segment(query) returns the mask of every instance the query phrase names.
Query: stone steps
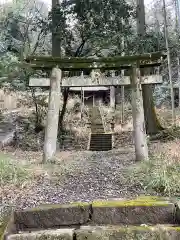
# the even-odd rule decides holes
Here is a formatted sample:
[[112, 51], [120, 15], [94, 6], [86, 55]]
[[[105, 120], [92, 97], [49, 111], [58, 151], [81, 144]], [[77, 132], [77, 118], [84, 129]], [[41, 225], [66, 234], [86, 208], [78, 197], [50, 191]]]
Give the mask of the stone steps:
[[93, 151], [107, 151], [112, 150], [112, 134], [106, 134], [105, 131], [102, 120], [100, 112], [98, 107], [92, 107], [94, 108], [90, 108], [89, 113], [91, 125], [91, 132], [89, 148], [88, 150]]
[[28, 233], [17, 234], [8, 236], [7, 240], [18, 240], [22, 239], [27, 240], [40, 240], [44, 239], [59, 240], [97, 240], [127, 240], [176, 240], [180, 239], [180, 232], [177, 227], [162, 225], [158, 225], [160, 226], [155, 225], [150, 227], [130, 226], [126, 227], [114, 226], [100, 226], [94, 227], [88, 226], [80, 227], [80, 229], [65, 228], [52, 230], [36, 231]]
[[14, 240], [23, 240], [48, 239], [55, 240], [59, 239], [64, 240], [116, 240], [164, 240], [176, 240], [180, 239], [180, 213], [179, 204], [167, 199], [148, 196], [130, 200], [99, 200], [88, 203], [75, 203], [64, 205], [46, 205], [20, 211], [16, 211], [9, 217], [10, 221], [9, 221], [1, 239]]
[[108, 151], [112, 149], [112, 134], [103, 134], [97, 133], [99, 134], [91, 134], [90, 149], [92, 151]]

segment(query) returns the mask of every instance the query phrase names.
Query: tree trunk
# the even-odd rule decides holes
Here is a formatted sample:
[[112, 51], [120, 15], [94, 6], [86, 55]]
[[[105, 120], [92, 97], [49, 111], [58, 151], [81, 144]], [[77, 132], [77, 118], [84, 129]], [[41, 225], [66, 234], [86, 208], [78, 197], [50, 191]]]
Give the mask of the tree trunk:
[[[124, 112], [125, 98], [125, 87], [123, 86], [121, 86], [121, 124], [125, 123], [124, 122]], [[125, 56], [125, 39], [123, 35], [121, 45], [122, 45], [123, 53], [122, 51], [122, 56]], [[125, 70], [122, 70], [121, 72], [121, 76], [124, 77], [124, 74]]]
[[61, 69], [55, 68], [52, 71], [50, 82], [49, 102], [48, 107], [47, 120], [45, 132], [44, 149], [43, 159], [43, 163], [44, 163], [53, 158], [56, 152], [56, 147], [58, 128], [59, 113], [60, 103], [60, 83], [62, 75]]
[[[142, 88], [143, 98], [143, 102], [145, 118], [145, 122], [146, 132], [149, 134], [154, 134], [158, 133], [158, 131], [162, 129], [158, 120], [156, 114], [153, 101], [153, 95], [152, 86], [150, 85], [143, 85]], [[140, 42], [139, 47], [139, 53], [143, 53], [145, 49], [144, 42], [145, 44], [145, 38], [144, 40], [146, 30], [145, 25], [145, 17], [144, 0], [137, 0], [137, 28]]]
[[[69, 87], [68, 87], [64, 89], [63, 96], [63, 104], [62, 109], [60, 113], [59, 121], [59, 125], [58, 129], [60, 135], [63, 129], [63, 120], [66, 112], [67, 102], [68, 104], [69, 91]], [[83, 49], [85, 44], [85, 40], [83, 40], [79, 47], [77, 49], [75, 53], [75, 57], [78, 57], [81, 53]]]
[[158, 131], [163, 130], [163, 128], [160, 123], [157, 117], [155, 110], [153, 98], [153, 93], [152, 86], [150, 85], [147, 86], [143, 85], [142, 86], [143, 104], [144, 108], [145, 122], [146, 132], [148, 135], [152, 135], [157, 133]]
[[59, 4], [59, 0], [52, 0], [52, 56], [56, 57], [61, 56], [61, 42], [60, 38], [61, 32], [60, 34], [61, 29], [59, 29], [59, 14], [56, 10], [56, 8]]
[[168, 67], [169, 79], [171, 90], [171, 101], [172, 115], [172, 119], [173, 125], [176, 124], [175, 118], [175, 114], [174, 97], [174, 93], [172, 77], [171, 61], [169, 45], [168, 40], [168, 27], [167, 22], [166, 5], [165, 0], [163, 0], [163, 9], [164, 21], [164, 25], [165, 41], [167, 53]]
[[68, 100], [69, 92], [69, 88], [65, 88], [63, 94], [63, 104], [60, 114], [59, 121], [59, 125], [58, 130], [60, 135], [63, 130], [63, 122], [64, 116], [66, 112], [66, 108]]
[[179, 88], [178, 91], [179, 89], [179, 94], [178, 105], [180, 108], [180, 62], [179, 57], [177, 57], [178, 69], [178, 80]]
[[140, 83], [140, 71], [134, 66], [132, 69], [131, 81], [132, 93], [132, 108], [133, 124], [134, 132], [133, 130], [134, 136], [135, 149], [136, 161], [147, 160], [148, 160], [148, 151], [146, 135], [144, 120], [144, 113], [143, 104], [142, 91]]

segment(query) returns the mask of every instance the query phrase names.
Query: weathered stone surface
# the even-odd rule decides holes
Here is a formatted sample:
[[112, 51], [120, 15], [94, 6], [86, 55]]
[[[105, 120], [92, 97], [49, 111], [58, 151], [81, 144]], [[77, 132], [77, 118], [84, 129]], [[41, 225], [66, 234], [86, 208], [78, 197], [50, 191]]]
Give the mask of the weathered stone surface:
[[63, 58], [65, 59], [59, 58], [52, 58], [52, 56], [31, 56], [26, 58], [25, 61], [26, 63], [30, 63], [30, 66], [35, 69], [51, 69], [55, 66], [58, 65], [60, 69], [64, 70], [85, 69], [115, 69], [119, 68], [124, 69], [129, 69], [129, 68], [133, 63], [138, 62], [141, 68], [148, 67], [152, 66], [152, 67], [161, 65], [163, 59], [167, 58], [167, 54], [162, 53], [158, 52], [152, 52], [154, 53], [143, 54], [145, 55], [134, 56], [136, 55], [131, 56], [115, 57], [94, 59], [86, 58]]
[[15, 212], [14, 220], [17, 227], [17, 229], [22, 230], [31, 228], [42, 229], [50, 228], [60, 226], [65, 226], [74, 225], [85, 224], [88, 222], [89, 218], [90, 205], [85, 203], [81, 204], [77, 203], [78, 204], [62, 205], [50, 205], [40, 206], [37, 208], [27, 209], [23, 211], [21, 211]]
[[180, 201], [177, 201], [175, 204], [175, 220], [176, 224], [180, 224]]
[[25, 240], [23, 239], [30, 240], [47, 240], [45, 239], [52, 240], [73, 240], [73, 237], [74, 229], [57, 229], [55, 230], [48, 230], [33, 232], [29, 233], [25, 233], [10, 235], [8, 236], [7, 240]]
[[176, 240], [180, 239], [180, 228], [161, 226], [150, 227], [146, 226], [131, 226], [127, 227], [119, 226], [108, 226], [92, 227], [88, 226], [86, 227], [82, 227], [78, 230], [75, 231], [76, 235], [76, 240]]
[[0, 206], [0, 239], [4, 239], [5, 236], [11, 233], [17, 232], [16, 231], [16, 229], [14, 224], [13, 215], [12, 210], [13, 212], [13, 207], [11, 206]]
[[143, 199], [112, 201], [99, 201], [93, 202], [92, 207], [93, 209], [92, 222], [96, 224], [129, 224], [133, 225], [142, 224], [174, 224], [175, 218], [174, 220], [175, 205], [165, 200], [161, 200], [150, 198]]
[[[99, 81], [96, 81], [92, 79], [92, 78], [88, 76], [84, 76], [83, 78], [80, 76], [76, 76], [72, 77], [66, 77], [62, 79], [62, 87], [83, 87], [102, 86], [119, 86], [124, 85], [122, 86], [130, 85], [130, 77], [128, 76], [120, 77], [122, 76], [112, 77], [100, 77]], [[50, 78], [30, 78], [29, 81], [29, 86], [34, 87], [49, 87], [50, 85]], [[143, 76], [141, 82], [143, 84], [147, 84], [162, 83], [162, 76], [158, 75], [151, 75], [147, 76]]]

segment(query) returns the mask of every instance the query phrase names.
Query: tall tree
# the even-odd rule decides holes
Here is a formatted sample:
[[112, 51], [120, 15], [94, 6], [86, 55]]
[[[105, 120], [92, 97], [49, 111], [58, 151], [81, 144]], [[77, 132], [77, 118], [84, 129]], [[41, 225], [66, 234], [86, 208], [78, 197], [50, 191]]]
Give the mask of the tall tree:
[[[50, 83], [49, 100], [47, 118], [45, 135], [43, 161], [44, 163], [53, 158], [56, 152], [57, 141], [58, 129], [59, 116], [60, 104], [60, 95], [61, 91], [60, 86], [60, 82], [62, 77], [62, 73], [60, 69], [56, 68], [55, 67], [52, 71], [52, 75], [50, 79]], [[52, 0], [52, 55], [53, 57], [57, 57], [61, 56], [61, 33], [62, 27], [60, 21], [60, 11], [59, 13], [60, 7], [59, 0]]]
[[63, 13], [61, 16], [61, 9], [60, 5], [59, 0], [52, 0], [52, 33], [52, 56], [56, 57], [57, 56], [61, 56], [61, 40], [62, 26], [65, 20], [65, 19], [61, 18], [63, 17]]
[[171, 60], [169, 45], [168, 38], [168, 31], [167, 20], [166, 5], [165, 0], [163, 0], [163, 9], [164, 21], [164, 25], [165, 41], [167, 53], [168, 64], [168, 68], [169, 78], [171, 93], [171, 99], [172, 115], [172, 121], [174, 125], [175, 123], [175, 116], [174, 99], [174, 93], [172, 77]]
[[[147, 134], [154, 134], [158, 132], [162, 128], [157, 118], [154, 106], [153, 97], [153, 90], [151, 85], [142, 85], [143, 101], [144, 108], [145, 120], [146, 130]], [[145, 17], [145, 13], [144, 0], [137, 0], [137, 26], [138, 36], [140, 40], [139, 43], [139, 52], [141, 53], [145, 51], [146, 44], [145, 43], [146, 39], [145, 38], [146, 32]]]
[[[133, 13], [132, 7], [123, 0], [110, 0], [106, 1], [102, 0], [98, 1], [94, 0], [93, 1], [89, 0], [84, 1], [82, 0], [73, 0], [67, 1], [63, 0], [61, 4], [61, 7], [65, 13], [66, 11], [67, 20], [70, 15], [70, 21], [74, 23], [66, 31], [66, 40], [64, 43], [64, 47], [66, 56], [98, 56], [96, 57], [105, 56], [119, 54], [123, 51], [120, 44], [122, 35], [127, 35], [131, 30], [131, 26], [128, 20], [132, 17]], [[60, 114], [59, 129], [61, 132], [62, 128], [63, 118], [66, 110], [66, 106], [68, 97], [68, 88], [63, 91], [63, 106]], [[122, 25], [122, 19], [124, 20]]]
[[[175, 8], [176, 24], [175, 28], [176, 34], [177, 42], [179, 42], [180, 32], [180, 14], [179, 1], [177, 0], [173, 1], [175, 2]], [[177, 62], [178, 72], [178, 76], [179, 92], [179, 108], [180, 106], [180, 57], [179, 50], [177, 50]]]

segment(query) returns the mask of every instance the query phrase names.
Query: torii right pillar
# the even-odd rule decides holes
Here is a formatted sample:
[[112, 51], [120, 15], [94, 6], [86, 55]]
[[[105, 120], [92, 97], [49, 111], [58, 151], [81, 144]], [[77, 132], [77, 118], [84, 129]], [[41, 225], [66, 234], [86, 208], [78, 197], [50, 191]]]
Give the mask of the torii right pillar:
[[133, 123], [133, 127], [134, 141], [135, 149], [136, 161], [148, 161], [149, 159], [148, 154], [148, 150], [146, 134], [145, 125], [144, 114], [143, 101], [141, 84], [141, 80], [140, 71], [139, 67], [136, 64], [132, 66], [131, 73], [131, 78], [132, 98], [132, 109]]

